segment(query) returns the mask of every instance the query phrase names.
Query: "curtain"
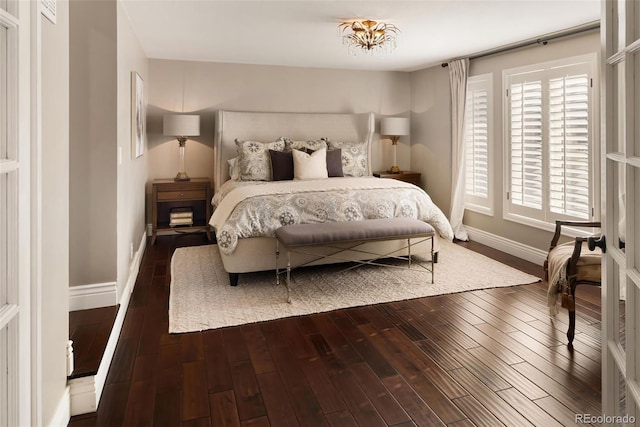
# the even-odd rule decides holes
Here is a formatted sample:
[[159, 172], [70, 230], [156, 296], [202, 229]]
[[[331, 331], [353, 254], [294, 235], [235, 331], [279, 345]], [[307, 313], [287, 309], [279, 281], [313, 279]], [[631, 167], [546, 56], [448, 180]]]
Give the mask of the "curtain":
[[465, 172], [465, 157], [464, 122], [468, 69], [470, 61], [466, 58], [453, 61], [448, 63], [451, 90], [452, 140], [452, 186], [450, 220], [456, 239], [465, 241], [469, 240], [467, 232], [462, 223], [464, 212]]

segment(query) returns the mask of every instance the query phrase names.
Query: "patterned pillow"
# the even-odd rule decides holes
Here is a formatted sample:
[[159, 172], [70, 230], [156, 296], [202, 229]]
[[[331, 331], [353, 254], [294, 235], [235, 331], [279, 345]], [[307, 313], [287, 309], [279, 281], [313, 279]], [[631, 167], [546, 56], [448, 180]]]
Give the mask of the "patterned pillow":
[[330, 149], [341, 149], [342, 155], [342, 168], [344, 176], [360, 177], [369, 175], [368, 170], [368, 156], [367, 143], [365, 142], [357, 143], [326, 140]]
[[255, 141], [243, 141], [235, 140], [239, 156], [237, 164], [239, 171], [240, 180], [245, 181], [268, 181], [272, 180], [271, 162], [270, 161], [269, 150], [280, 151], [284, 151], [285, 145], [284, 138], [273, 142], [266, 143]]
[[296, 141], [286, 138], [284, 138], [285, 142], [285, 151], [290, 151], [294, 149], [302, 150], [307, 149], [314, 151], [324, 148], [324, 149], [328, 149], [327, 141], [322, 140]]

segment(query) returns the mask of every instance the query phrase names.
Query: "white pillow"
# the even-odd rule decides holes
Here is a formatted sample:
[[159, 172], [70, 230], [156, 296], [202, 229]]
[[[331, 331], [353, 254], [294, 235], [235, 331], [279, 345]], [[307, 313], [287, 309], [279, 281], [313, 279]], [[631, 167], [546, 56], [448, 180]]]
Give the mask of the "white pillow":
[[235, 157], [228, 160], [229, 171], [230, 179], [235, 180], [239, 180], [240, 176], [240, 171], [237, 165], [238, 157]]
[[299, 180], [304, 180], [328, 178], [328, 173], [326, 165], [326, 149], [322, 148], [310, 154], [299, 150], [292, 150], [294, 169], [294, 179]]

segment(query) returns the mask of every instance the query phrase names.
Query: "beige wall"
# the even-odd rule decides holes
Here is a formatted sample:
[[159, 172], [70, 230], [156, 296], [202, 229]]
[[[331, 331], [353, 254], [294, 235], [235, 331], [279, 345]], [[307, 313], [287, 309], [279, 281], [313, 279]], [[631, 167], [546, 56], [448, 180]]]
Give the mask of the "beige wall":
[[439, 66], [411, 73], [412, 102], [411, 115], [411, 131], [412, 135], [411, 156], [411, 169], [422, 173], [422, 185], [430, 195], [436, 205], [448, 216], [450, 209], [451, 171], [451, 153], [450, 142], [451, 138], [450, 97], [450, 89], [447, 69]]
[[[194, 112], [201, 115], [201, 136], [190, 139], [186, 145], [186, 171], [191, 177], [204, 176], [213, 178], [213, 123], [215, 111], [222, 109], [244, 111], [301, 112], [343, 112], [348, 113], [373, 112], [377, 115], [408, 115], [411, 97], [410, 78], [409, 73], [355, 71], [177, 61], [150, 59], [149, 64], [149, 104], [147, 120], [148, 126], [149, 180], [174, 177], [178, 170], [178, 145], [176, 139], [162, 135], [162, 114], [170, 112]], [[388, 140], [381, 142], [376, 135], [373, 140], [374, 170], [391, 167], [392, 157], [391, 146]], [[401, 168], [409, 168], [409, 137], [402, 137], [398, 150], [398, 163]]]
[[[599, 52], [600, 47], [599, 32], [592, 32], [551, 41], [545, 46], [536, 46], [471, 61], [469, 76], [493, 73], [494, 129], [493, 173], [494, 179], [494, 216], [489, 216], [467, 211], [464, 218], [465, 224], [499, 236], [529, 245], [542, 250], [547, 250], [551, 237], [551, 233], [503, 219], [502, 197], [503, 191], [503, 171], [502, 164], [503, 148], [502, 97], [502, 71], [510, 68], [554, 60], [588, 53]], [[412, 73], [412, 131], [411, 166], [422, 173], [425, 187], [436, 202], [448, 216], [450, 211], [451, 189], [451, 137], [450, 102], [448, 69], [438, 66]]]
[[66, 343], [68, 339], [69, 230], [69, 44], [69, 2], [58, 1], [55, 25], [41, 16], [42, 31], [41, 98], [42, 123], [41, 182], [41, 209], [42, 215], [41, 238], [41, 274], [42, 278], [40, 323], [41, 327], [40, 351], [42, 364], [39, 369], [42, 376], [42, 425], [48, 425], [64, 395], [66, 387]]
[[70, 286], [116, 282], [116, 256], [117, 152], [117, 67], [116, 0], [102, 1], [71, 1], [70, 8], [70, 209]]
[[[147, 175], [147, 160], [149, 156], [145, 153], [140, 157], [133, 159], [131, 145], [131, 113], [132, 109], [131, 94], [131, 74], [135, 70], [147, 84], [148, 61], [142, 49], [120, 2], [117, 2], [117, 149], [119, 153], [117, 163], [117, 288], [119, 301], [126, 286], [132, 261], [130, 247], [137, 251], [145, 231], [145, 186]], [[145, 88], [148, 92], [148, 83]]]

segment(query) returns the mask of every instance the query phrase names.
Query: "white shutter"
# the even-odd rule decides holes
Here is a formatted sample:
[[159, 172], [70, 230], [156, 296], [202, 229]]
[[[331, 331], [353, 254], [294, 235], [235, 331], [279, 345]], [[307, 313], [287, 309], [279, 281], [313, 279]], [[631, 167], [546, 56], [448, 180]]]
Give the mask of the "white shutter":
[[542, 110], [542, 82], [538, 80], [512, 84], [510, 88], [510, 164], [511, 176], [510, 197], [513, 204], [542, 210], [543, 168], [542, 123], [543, 119]]
[[593, 218], [594, 197], [596, 185], [594, 181], [593, 160], [595, 145], [591, 123], [594, 119], [591, 82], [596, 63], [596, 54], [577, 57], [503, 71], [504, 87], [507, 92], [505, 113], [507, 142], [505, 153], [506, 187], [505, 218], [546, 229], [558, 219], [588, 220]]
[[490, 170], [491, 132], [492, 125], [491, 120], [492, 74], [469, 77], [467, 87], [467, 95], [465, 109], [465, 141], [466, 147], [465, 208], [484, 213], [492, 214], [492, 206]]
[[551, 212], [583, 219], [588, 219], [590, 215], [589, 126], [589, 77], [585, 74], [580, 74], [551, 79], [549, 83], [549, 135], [550, 187], [549, 192]]

